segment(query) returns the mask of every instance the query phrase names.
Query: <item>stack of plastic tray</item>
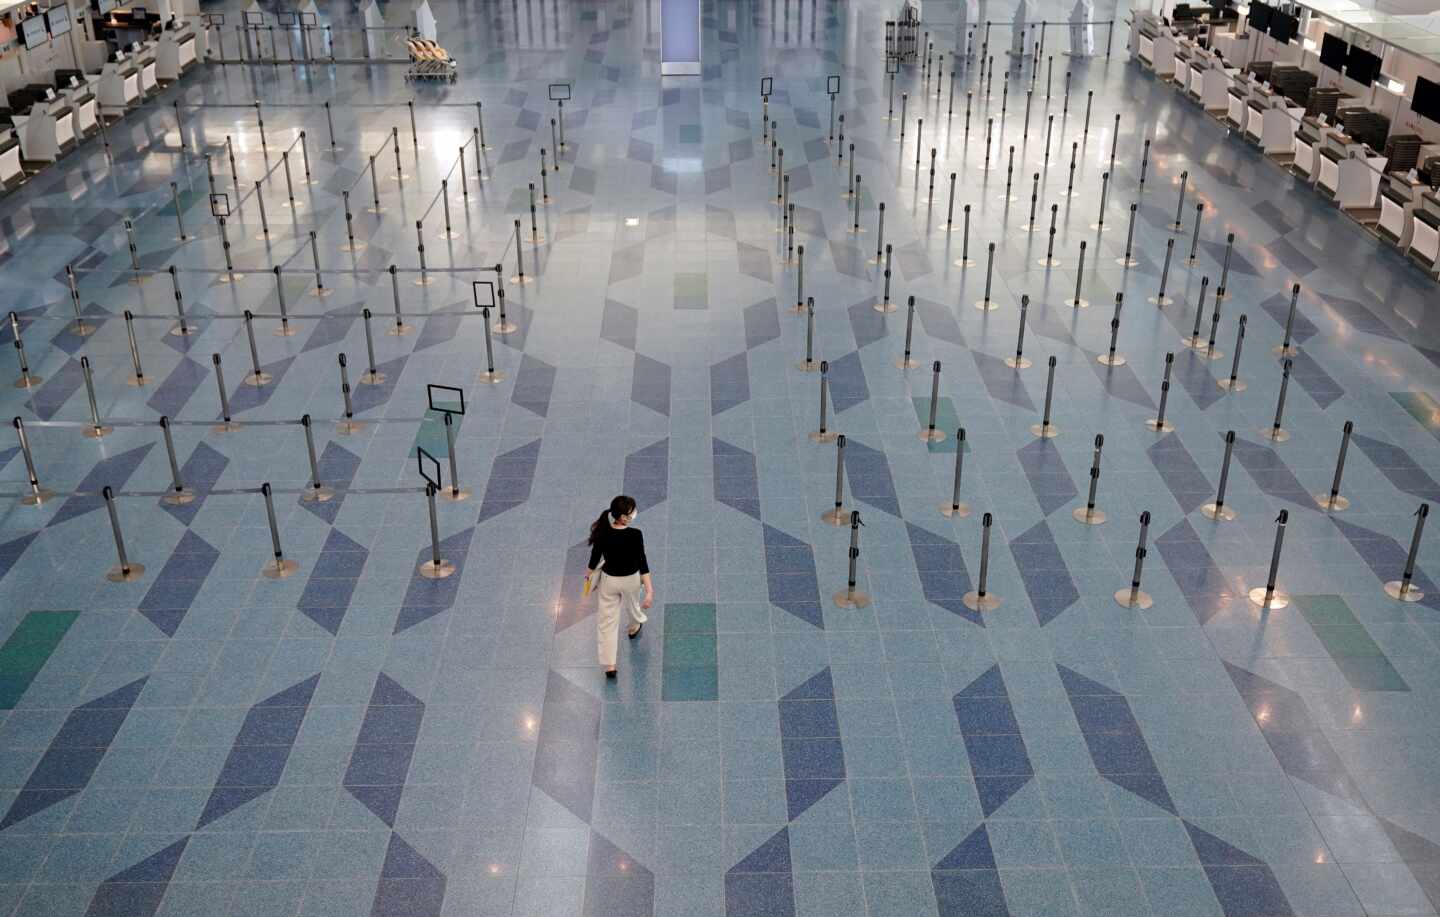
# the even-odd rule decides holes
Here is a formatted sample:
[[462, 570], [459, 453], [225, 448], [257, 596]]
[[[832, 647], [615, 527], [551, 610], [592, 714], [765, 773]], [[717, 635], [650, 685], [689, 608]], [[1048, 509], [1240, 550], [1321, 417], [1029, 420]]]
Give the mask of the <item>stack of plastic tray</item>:
[[1306, 114], [1313, 117], [1323, 114], [1332, 123], [1335, 119], [1338, 104], [1343, 96], [1340, 90], [1335, 88], [1328, 88], [1312, 87], [1309, 91], [1306, 108]]
[[1419, 151], [1423, 141], [1418, 135], [1407, 134], [1403, 135], [1391, 135], [1385, 145], [1385, 154], [1387, 159], [1386, 172], [1407, 172], [1411, 169], [1417, 167]]
[[1384, 149], [1390, 124], [1389, 119], [1379, 113], [1360, 107], [1339, 110], [1339, 117], [1347, 134], [1375, 150]]

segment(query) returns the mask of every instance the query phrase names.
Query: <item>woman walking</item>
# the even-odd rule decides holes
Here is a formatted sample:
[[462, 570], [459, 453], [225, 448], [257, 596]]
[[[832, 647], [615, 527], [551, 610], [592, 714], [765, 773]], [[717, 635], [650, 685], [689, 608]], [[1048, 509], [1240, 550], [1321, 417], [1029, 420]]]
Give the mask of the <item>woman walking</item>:
[[[598, 585], [597, 627], [599, 660], [608, 678], [615, 678], [620, 608], [623, 603], [633, 624], [626, 630], [630, 639], [638, 637], [647, 618], [642, 609], [650, 609], [653, 603], [653, 588], [641, 531], [632, 527], [637, 511], [635, 499], [622, 495], [614, 498], [609, 506], [591, 526], [589, 541], [591, 549], [585, 580], [585, 593], [589, 592], [597, 570], [603, 563], [603, 574]], [[638, 597], [643, 587], [643, 600]]]

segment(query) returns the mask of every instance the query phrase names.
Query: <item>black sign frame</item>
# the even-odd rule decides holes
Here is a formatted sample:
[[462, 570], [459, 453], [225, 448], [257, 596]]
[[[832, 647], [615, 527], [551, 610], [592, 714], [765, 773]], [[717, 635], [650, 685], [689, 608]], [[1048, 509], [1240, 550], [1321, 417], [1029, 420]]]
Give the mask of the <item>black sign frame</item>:
[[[225, 192], [218, 192], [209, 194], [209, 200], [212, 216], [219, 218], [225, 218], [231, 215], [231, 211], [228, 194]], [[223, 213], [221, 207], [216, 205], [223, 205]]]
[[831, 75], [827, 77], [827, 93], [833, 96], [840, 93], [841, 78], [840, 75]]
[[768, 98], [769, 95], [773, 94], [773, 77], [762, 77], [760, 87], [760, 93], [764, 98]]
[[[456, 387], [432, 383], [427, 383], [427, 399], [429, 409], [446, 414], [455, 414], [462, 415], [466, 413], [464, 393], [463, 389]], [[436, 402], [437, 390], [446, 394], [452, 393], [458, 396], [459, 408], [442, 406]], [[453, 401], [444, 403], [453, 404]]]
[[[442, 488], [442, 474], [440, 464], [437, 459], [421, 446], [417, 446], [417, 465], [420, 476], [438, 491]], [[434, 468], [434, 478], [427, 473], [425, 463], [426, 458]]]
[[[554, 101], [567, 101], [571, 99], [572, 85], [566, 81], [561, 83], [553, 83], [548, 85], [548, 92], [549, 100]], [[562, 91], [563, 95], [557, 94], [557, 90]]]
[[[472, 293], [474, 300], [474, 305], [478, 308], [485, 309], [496, 307], [495, 294], [495, 285], [493, 281], [476, 280], [472, 282]], [[482, 286], [488, 293], [488, 302], [481, 302], [481, 290]]]

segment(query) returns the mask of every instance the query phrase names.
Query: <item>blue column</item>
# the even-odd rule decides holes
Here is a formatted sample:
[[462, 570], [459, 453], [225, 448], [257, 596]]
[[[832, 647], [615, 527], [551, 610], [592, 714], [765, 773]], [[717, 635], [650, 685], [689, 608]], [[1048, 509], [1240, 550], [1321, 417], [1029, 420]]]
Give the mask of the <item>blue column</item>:
[[701, 21], [700, 0], [661, 0], [662, 56], [661, 75], [701, 75]]

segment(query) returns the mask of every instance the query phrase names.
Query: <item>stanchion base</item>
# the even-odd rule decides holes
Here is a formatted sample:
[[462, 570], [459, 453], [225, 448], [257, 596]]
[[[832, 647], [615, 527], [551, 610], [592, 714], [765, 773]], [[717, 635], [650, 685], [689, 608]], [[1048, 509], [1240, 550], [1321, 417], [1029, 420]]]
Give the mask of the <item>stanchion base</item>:
[[517, 275], [510, 276], [509, 282], [513, 284], [522, 285], [528, 284], [533, 282], [534, 278], [530, 276]]
[[1220, 389], [1234, 393], [1243, 392], [1249, 387], [1244, 380], [1237, 379], [1233, 380], [1227, 378], [1225, 379], [1217, 380], [1217, 385]]
[[1272, 428], [1274, 427], [1262, 431], [1262, 436], [1272, 442], [1281, 443], [1288, 441], [1290, 438], [1290, 432], [1282, 428]]
[[506, 335], [514, 333], [519, 329], [516, 323], [507, 320], [493, 325], [491, 330], [494, 335]]
[[343, 420], [337, 422], [335, 426], [336, 433], [342, 435], [350, 435], [358, 432], [364, 429], [366, 425], [365, 421], [349, 420]]
[[1005, 364], [1011, 368], [1020, 370], [1029, 368], [1033, 366], [1032, 361], [1027, 358], [1021, 357], [1008, 357], [1004, 359]]
[[1121, 607], [1145, 610], [1153, 607], [1153, 598], [1142, 590], [1133, 590], [1129, 587], [1118, 590], [1114, 595], [1115, 600]]
[[262, 575], [270, 579], [277, 580], [287, 578], [297, 572], [299, 568], [298, 562], [288, 559], [277, 559], [265, 564], [261, 571]]
[[222, 284], [230, 284], [242, 282], [247, 275], [241, 274], [228, 273], [222, 275], [218, 278], [218, 282]]
[[387, 176], [387, 181], [391, 181], [398, 182], [411, 177], [408, 173], [402, 173], [398, 174]]
[[1180, 262], [1187, 267], [1192, 267], [1199, 263], [1199, 259], [1197, 258], [1187, 257]]
[[948, 503], [941, 505], [939, 510], [942, 515], [947, 518], [965, 518], [969, 516], [971, 511], [970, 506], [966, 503], [957, 504]]
[[1138, 259], [1121, 257], [1115, 259], [1115, 263], [1120, 266], [1127, 268], [1138, 266], [1139, 262]]
[[221, 434], [237, 432], [241, 429], [241, 424], [231, 421], [222, 421], [215, 424], [210, 428], [212, 433]]
[[26, 389], [36, 386], [43, 382], [43, 377], [32, 373], [25, 373], [13, 383], [15, 388]]
[[983, 299], [974, 303], [974, 308], [981, 311], [993, 311], [999, 309], [999, 304], [995, 300]]
[[835, 593], [833, 598], [837, 607], [849, 609], [867, 608], [871, 603], [871, 599], [869, 595], [863, 592], [846, 590]]
[[273, 330], [273, 335], [283, 337], [295, 336], [297, 333], [297, 329], [287, 323], [282, 323]]
[[293, 201], [287, 201], [280, 204], [281, 208], [296, 210], [303, 209], [305, 205], [303, 202]]
[[362, 251], [367, 248], [367, 243], [361, 241], [357, 241], [353, 243], [348, 243], [339, 247], [339, 251], [349, 253], [354, 253]]
[[187, 488], [183, 488], [179, 490], [170, 490], [165, 496], [160, 499], [162, 503], [173, 506], [186, 505], [193, 503], [196, 498], [195, 492]]
[[1222, 301], [1228, 300], [1233, 295], [1222, 288], [1215, 293], [1215, 299]]
[[385, 382], [387, 377], [385, 373], [377, 371], [366, 371], [361, 374], [358, 379], [359, 384], [370, 385], [379, 385]]
[[786, 310], [788, 314], [799, 315], [803, 315], [807, 313], [807, 309], [804, 303], [797, 302], [796, 305]]
[[1037, 259], [1037, 265], [1042, 267], [1051, 268], [1062, 266], [1062, 262], [1060, 259], [1050, 258]]
[[952, 261], [953, 266], [964, 268], [968, 268], [976, 266], [976, 263], [974, 259], [964, 258], [959, 258]]
[[85, 337], [92, 335], [98, 329], [98, 325], [91, 325], [80, 322], [76, 322], [67, 329], [76, 336]]
[[1034, 233], [1042, 230], [1046, 227], [1031, 223], [1026, 223], [1019, 226], [1019, 231], [1027, 233]]
[[427, 275], [423, 275], [412, 281], [412, 285], [423, 287], [432, 285], [435, 279]]
[[451, 502], [462, 502], [469, 499], [473, 495], [471, 490], [465, 487], [455, 488], [445, 487], [438, 492], [438, 496], [442, 499]]
[[1014, 195], [1010, 195], [1002, 194], [995, 197], [996, 201], [1004, 203], [1013, 203], [1018, 202], [1019, 198]]
[[82, 436], [87, 438], [98, 439], [114, 431], [112, 427], [102, 425], [98, 426], [91, 425], [82, 430]]
[[133, 582], [141, 579], [145, 571], [145, 565], [137, 563], [131, 563], [127, 567], [115, 566], [106, 573], [106, 579], [112, 582]]
[[41, 487], [38, 491], [33, 491], [22, 496], [19, 501], [22, 505], [31, 506], [38, 506], [55, 496], [54, 492], [46, 488]]
[[929, 428], [918, 431], [918, 438], [923, 442], [932, 443], [936, 443], [944, 441], [946, 437], [945, 432], [939, 429], [932, 429]]
[[1193, 335], [1182, 339], [1181, 343], [1185, 348], [1198, 350], [1205, 348], [1209, 342], [1205, 338]]
[[830, 525], [838, 527], [849, 526], [851, 517], [851, 511], [841, 506], [830, 510], [822, 514], [820, 518], [824, 522]]
[[404, 336], [408, 335], [414, 331], [414, 326], [402, 322], [388, 325], [386, 332], [387, 336]]
[[318, 298], [325, 298], [330, 296], [334, 293], [334, 289], [319, 287], [310, 290], [310, 294]]
[[309, 503], [322, 503], [331, 501], [335, 495], [334, 490], [328, 487], [323, 486], [319, 487], [307, 486], [300, 498], [302, 502]]
[[1270, 593], [1268, 603], [1266, 599], [1267, 588], [1262, 586], [1253, 588], [1248, 592], [1248, 597], [1251, 603], [1264, 609], [1283, 609], [1290, 604], [1291, 599], [1289, 594], [1277, 589]]
[[1182, 231], [1184, 227], [1182, 223], [1178, 222], [1172, 222], [1168, 227], [1169, 231], [1174, 232], [1178, 232]]
[[1089, 525], [1098, 525], [1103, 524], [1107, 521], [1107, 517], [1103, 510], [1097, 509], [1092, 510], [1087, 507], [1077, 507], [1072, 513], [1072, 517], [1078, 522]]
[[920, 363], [912, 358], [900, 357], [893, 362], [897, 369], [915, 369], [919, 367]]
[[1113, 367], [1125, 365], [1126, 359], [1123, 355], [1107, 353], [1097, 356], [1097, 362], [1102, 365]]
[[1278, 357], [1293, 357], [1297, 355], [1300, 349], [1293, 345], [1288, 346], [1276, 345], [1272, 350], [1272, 354]]
[[882, 313], [894, 313], [897, 309], [896, 303], [886, 300], [884, 301], [878, 301], [872, 304], [872, 309], [877, 312]]
[[1146, 301], [1157, 306], [1165, 306], [1174, 304], [1175, 300], [1168, 296], [1153, 296], [1147, 297]]
[[149, 381], [148, 377], [136, 375], [131, 375], [126, 378], [126, 384], [132, 387], [144, 387], [148, 385]]
[[982, 595], [974, 591], [965, 594], [962, 598], [963, 604], [972, 611], [986, 612], [994, 610], [1000, 606], [1001, 600], [998, 596], [989, 593]]
[[542, 233], [532, 233], [532, 245], [538, 246], [547, 242], [546, 236]]
[[796, 368], [803, 372], [815, 372], [819, 370], [821, 364], [817, 361], [811, 360], [803, 360], [796, 363]]
[[243, 377], [242, 382], [255, 387], [259, 387], [271, 382], [273, 378], [270, 373], [261, 371], [248, 373]]
[[504, 371], [495, 370], [497, 371], [483, 371], [478, 374], [477, 381], [486, 384], [497, 384], [505, 380], [506, 376]]
[[1161, 420], [1157, 418], [1153, 418], [1145, 421], [1145, 425], [1149, 430], [1159, 433], [1164, 433], [1173, 432], [1175, 428], [1174, 424], [1167, 420]]
[[1384, 584], [1384, 591], [1389, 597], [1404, 602], [1417, 602], [1423, 599], [1426, 594], [1412, 584], [1401, 581], [1392, 581]]
[[1065, 299], [1062, 304], [1078, 309], [1085, 308], [1089, 308], [1090, 304], [1086, 299]]
[[1203, 504], [1199, 511], [1206, 517], [1215, 521], [1233, 521], [1236, 517], [1236, 511], [1232, 508], [1228, 506], [1220, 506], [1213, 502]]
[[1090, 229], [1100, 233], [1110, 231], [1113, 227], [1107, 227], [1102, 224], [1097, 223], [1095, 224], [1090, 224]]
[[1349, 508], [1351, 504], [1348, 498], [1338, 494], [1332, 497], [1328, 494], [1320, 494], [1315, 496], [1316, 503], [1323, 509], [1336, 512], [1343, 511]]
[[808, 435], [809, 439], [813, 442], [822, 444], [833, 442], [840, 435], [838, 431], [830, 430], [822, 430], [811, 431]]
[[1057, 436], [1059, 431], [1053, 424], [1035, 424], [1030, 426], [1030, 432], [1035, 436], [1044, 439], [1053, 438]]
[[863, 234], [867, 231], [864, 227], [858, 227], [853, 225], [846, 229], [847, 233], [854, 235]]
[[170, 329], [168, 333], [172, 336], [180, 337], [193, 335], [197, 333], [197, 329], [190, 325], [180, 325], [178, 324]]
[[449, 230], [447, 231], [443, 231], [437, 234], [438, 238], [446, 240], [453, 240], [461, 238], [461, 234], [453, 230]]
[[456, 572], [456, 568], [452, 561], [441, 559], [438, 563], [434, 561], [427, 561], [420, 564], [417, 571], [422, 577], [429, 579], [440, 579], [447, 578]]
[[1194, 348], [1195, 352], [1206, 359], [1212, 361], [1218, 361], [1224, 357], [1224, 352], [1215, 348], [1209, 347], [1207, 342], [1205, 346]]

